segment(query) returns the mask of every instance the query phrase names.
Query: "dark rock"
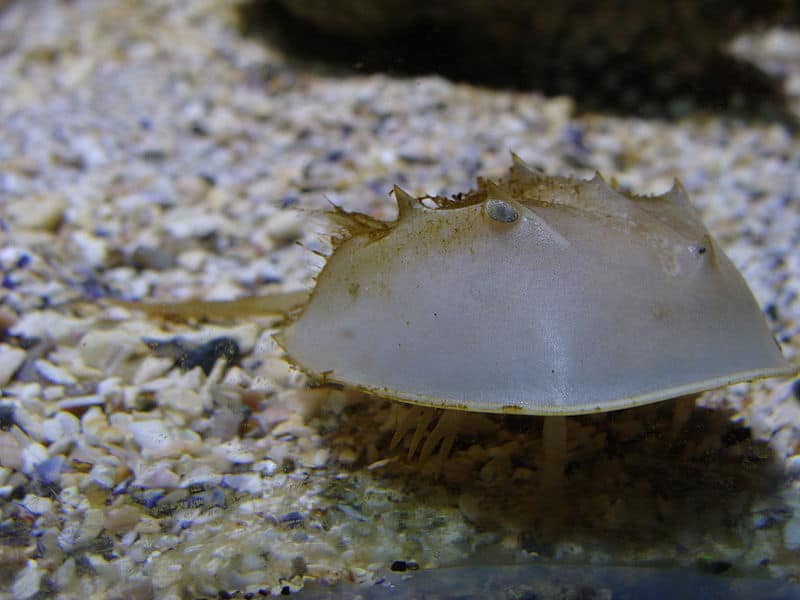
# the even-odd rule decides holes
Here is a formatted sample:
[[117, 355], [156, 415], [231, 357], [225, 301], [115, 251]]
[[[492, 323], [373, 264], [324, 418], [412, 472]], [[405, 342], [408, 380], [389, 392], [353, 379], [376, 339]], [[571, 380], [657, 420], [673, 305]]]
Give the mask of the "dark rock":
[[281, 523], [287, 524], [291, 528], [299, 527], [303, 524], [304, 520], [304, 516], [298, 512], [294, 511], [284, 515], [279, 519]]
[[415, 571], [419, 569], [418, 563], [411, 561], [396, 560], [392, 564], [390, 568], [391, 570], [396, 572]]
[[13, 520], [11, 520], [0, 523], [0, 544], [13, 547], [26, 546], [30, 543], [30, 539], [32, 532], [31, 526], [25, 522]]
[[0, 430], [7, 431], [11, 428], [14, 423], [14, 409], [13, 405], [5, 404], [0, 406]]
[[175, 256], [161, 248], [153, 246], [141, 245], [136, 248], [131, 255], [130, 260], [131, 265], [138, 269], [147, 269], [161, 271], [175, 267], [177, 263]]
[[343, 64], [361, 70], [408, 74], [438, 73], [455, 80], [573, 95], [583, 106], [644, 113], [685, 112], [686, 107], [726, 108], [734, 111], [763, 110], [763, 103], [782, 114], [787, 111], [780, 83], [749, 64], [739, 62], [722, 52], [725, 43], [741, 32], [777, 22], [787, 9], [788, 0], [730, 3], [719, 0], [687, 0], [641, 3], [630, 0], [539, 2], [504, 0], [497, 2], [443, 0], [409, 3], [398, 0], [251, 0], [240, 8], [246, 31], [260, 33], [292, 54], [309, 59]]
[[211, 340], [198, 346], [191, 346], [179, 337], [169, 340], [158, 340], [146, 337], [143, 341], [151, 348], [157, 356], [176, 358], [176, 366], [184, 370], [190, 370], [199, 366], [207, 376], [219, 358], [225, 358], [228, 365], [236, 364], [240, 360], [241, 352], [236, 339], [222, 336]]
[[35, 477], [38, 482], [45, 485], [50, 485], [57, 484], [60, 480], [61, 470], [64, 464], [64, 457], [60, 455], [42, 461], [35, 466]]

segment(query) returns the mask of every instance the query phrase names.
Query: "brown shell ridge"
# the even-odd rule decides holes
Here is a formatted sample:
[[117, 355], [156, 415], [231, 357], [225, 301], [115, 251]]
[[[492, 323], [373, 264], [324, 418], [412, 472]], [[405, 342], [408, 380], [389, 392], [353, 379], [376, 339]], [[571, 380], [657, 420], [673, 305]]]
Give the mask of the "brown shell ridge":
[[[636, 194], [619, 189], [618, 185], [609, 184], [598, 170], [591, 179], [579, 179], [562, 176], [549, 176], [524, 163], [518, 156], [512, 153], [514, 162], [507, 177], [498, 183], [505, 183], [511, 192], [519, 194], [522, 202], [545, 202], [534, 197], [544, 191], [561, 192], [566, 199], [579, 199], [585, 194], [594, 190], [603, 192], [617, 197], [621, 200], [626, 199], [647, 205], [666, 203], [682, 209], [691, 208], [687, 192], [678, 179], [674, 178], [672, 187], [665, 193], [656, 195]], [[548, 203], [569, 204], [568, 200]], [[586, 203], [576, 202], [580, 207]], [[529, 193], [534, 188], [537, 194]]]
[[389, 224], [365, 214], [356, 212], [349, 212], [337, 205], [333, 205], [332, 210], [326, 211], [322, 214], [333, 224], [343, 229], [351, 236], [363, 233], [373, 233], [377, 231], [381, 231], [390, 228]]
[[[466, 193], [450, 196], [429, 196], [415, 197], [398, 186], [394, 186], [393, 192], [398, 206], [398, 221], [423, 207], [422, 200], [430, 200], [438, 210], [448, 210], [464, 208], [485, 202], [489, 197], [518, 202], [530, 208], [558, 205], [585, 211], [591, 214], [620, 218], [631, 208], [643, 210], [668, 225], [668, 221], [680, 221], [680, 228], [671, 227], [678, 233], [689, 229], [693, 230], [690, 238], [701, 236], [707, 231], [701, 224], [680, 181], [675, 179], [671, 188], [666, 193], [655, 195], [639, 195], [622, 190], [608, 183], [598, 170], [591, 179], [578, 179], [570, 177], [547, 175], [526, 163], [516, 154], [511, 152], [513, 164], [506, 176], [495, 180], [478, 177], [476, 188]], [[388, 224], [357, 213], [349, 213], [334, 205], [333, 222], [344, 227], [353, 235], [385, 228]], [[688, 211], [689, 218], [684, 217]]]
[[[691, 245], [702, 245], [708, 237], [708, 232], [689, 200], [688, 194], [678, 179], [674, 179], [672, 187], [666, 193], [655, 195], [639, 195], [616, 189], [607, 183], [600, 173], [596, 172], [592, 179], [582, 180], [557, 176], [550, 177], [537, 172], [527, 166], [518, 158], [512, 167], [508, 177], [494, 185], [502, 186], [512, 198], [529, 207], [552, 205], [556, 204], [596, 215], [620, 220], [650, 223], [652, 230], [662, 226]], [[637, 217], [633, 220], [630, 211], [635, 211]]]
[[[622, 192], [609, 185], [600, 173], [596, 172], [593, 178], [584, 180], [570, 177], [547, 175], [526, 164], [518, 155], [511, 153], [514, 163], [505, 176], [498, 179], [477, 178], [477, 189], [451, 197], [438, 196], [421, 198], [429, 199], [440, 209], [463, 208], [484, 202], [488, 197], [515, 201], [530, 207], [559, 205], [584, 210], [593, 214], [607, 214], [611, 216], [620, 216], [627, 204], [626, 200], [651, 204], [663, 200], [673, 203], [676, 207], [688, 204], [685, 192], [677, 181], [669, 192], [658, 196], [639, 196]], [[601, 210], [615, 206], [620, 207], [615, 210]], [[604, 195], [608, 199], [604, 202], [598, 202]]]
[[322, 216], [329, 224], [333, 225], [334, 230], [328, 233], [333, 252], [344, 242], [356, 236], [364, 235], [373, 241], [380, 239], [390, 232], [396, 223], [382, 221], [362, 213], [347, 211], [331, 202], [332, 209], [323, 211], [313, 211], [317, 214]]
[[[713, 244], [708, 243], [708, 232], [691, 205], [686, 191], [676, 178], [671, 189], [661, 195], [638, 195], [617, 189], [606, 181], [598, 171], [590, 180], [546, 175], [523, 161], [518, 155], [512, 153], [513, 163], [506, 175], [498, 179], [478, 178], [476, 188], [466, 193], [452, 196], [428, 196], [416, 197], [396, 185], [392, 190], [398, 209], [397, 220], [390, 222], [382, 221], [361, 213], [347, 211], [331, 202], [332, 209], [323, 213], [340, 231], [332, 233], [331, 240], [334, 249], [346, 240], [358, 236], [366, 236], [369, 244], [380, 240], [402, 221], [427, 210], [451, 210], [465, 208], [486, 202], [489, 198], [515, 202], [532, 211], [542, 207], [559, 207], [618, 222], [622, 228], [636, 227], [649, 229], [648, 238], [660, 246], [667, 242], [710, 251], [707, 258], [713, 260]], [[435, 207], [425, 207], [423, 200], [429, 200]]]
[[404, 190], [397, 185], [394, 185], [392, 192], [397, 203], [398, 211], [398, 220], [404, 219], [414, 212], [419, 210], [422, 206], [419, 199]]

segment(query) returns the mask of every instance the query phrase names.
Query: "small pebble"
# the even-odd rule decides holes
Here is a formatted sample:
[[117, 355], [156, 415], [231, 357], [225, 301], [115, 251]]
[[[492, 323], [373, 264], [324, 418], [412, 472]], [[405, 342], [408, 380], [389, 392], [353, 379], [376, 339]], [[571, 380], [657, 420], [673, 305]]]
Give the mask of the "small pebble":
[[16, 226], [21, 228], [49, 232], [55, 232], [62, 222], [68, 204], [62, 199], [55, 196], [45, 196], [17, 202], [8, 207], [9, 216]]
[[138, 523], [142, 516], [141, 510], [135, 506], [131, 505], [127, 505], [116, 508], [110, 508], [106, 511], [104, 524], [104, 528], [111, 533], [118, 535], [122, 534], [132, 529]]
[[800, 477], [800, 454], [795, 454], [787, 459], [787, 471], [790, 476], [795, 477]]
[[279, 520], [280, 522], [285, 524], [292, 528], [298, 527], [302, 525], [305, 519], [303, 515], [299, 512], [293, 511], [282, 516]]
[[32, 514], [37, 515], [49, 514], [52, 512], [54, 503], [52, 499], [34, 495], [32, 494], [27, 494], [20, 502], [21, 505]]
[[35, 475], [35, 471], [39, 464], [48, 459], [47, 449], [42, 445], [36, 442], [30, 442], [22, 449], [21, 456], [22, 463], [21, 468], [22, 472], [31, 477]]
[[42, 578], [45, 574], [45, 571], [39, 568], [38, 563], [34, 560], [28, 560], [25, 567], [19, 571], [14, 579], [11, 589], [12, 597], [18, 600], [27, 600], [33, 597], [39, 593]]
[[220, 444], [213, 449], [214, 454], [224, 458], [234, 464], [249, 464], [254, 462], [255, 458], [254, 454], [246, 448], [245, 444], [236, 439]]
[[111, 375], [124, 366], [126, 360], [132, 356], [137, 350], [143, 347], [139, 339], [123, 329], [102, 330], [93, 328], [83, 335], [78, 346], [81, 357], [85, 365], [99, 369], [107, 375]]
[[[6, 308], [0, 306], [0, 336], [2, 336], [17, 322], [18, 316]], [[2, 364], [1, 360], [0, 364]]]
[[148, 269], [161, 271], [173, 268], [177, 265], [177, 260], [175, 256], [162, 248], [154, 246], [143, 245], [137, 246], [131, 255], [130, 261], [131, 265], [138, 269]]
[[58, 366], [46, 360], [40, 359], [35, 362], [36, 369], [40, 376], [51, 383], [62, 385], [73, 385], [77, 383], [76, 378], [65, 369]]
[[783, 530], [784, 545], [786, 549], [793, 552], [800, 551], [800, 514], [796, 514], [785, 523]]
[[263, 489], [262, 480], [260, 475], [256, 473], [236, 475], [227, 475], [222, 479], [222, 484], [239, 492], [256, 495], [262, 493]]
[[36, 465], [34, 473], [35, 478], [44, 485], [54, 485], [59, 483], [62, 469], [65, 463], [65, 458], [61, 455], [57, 455], [52, 458], [45, 459]]
[[76, 232], [72, 234], [72, 242], [77, 248], [79, 252], [81, 260], [90, 268], [97, 269], [103, 266], [108, 255], [108, 245], [107, 241], [85, 232]]
[[134, 485], [149, 488], [173, 488], [178, 486], [180, 482], [180, 477], [171, 470], [167, 465], [159, 463], [144, 469], [138, 474], [133, 483]]
[[305, 219], [302, 213], [298, 211], [286, 210], [278, 213], [270, 219], [265, 229], [265, 231], [270, 238], [277, 242], [286, 243], [300, 238], [302, 234]]
[[155, 452], [165, 449], [172, 444], [173, 439], [171, 434], [167, 427], [166, 423], [160, 420], [144, 420], [130, 423], [128, 427], [133, 436], [134, 441], [143, 450], [149, 450]]
[[0, 431], [0, 466], [18, 471], [22, 469], [23, 460], [22, 451], [22, 447], [16, 436], [11, 433]]
[[28, 339], [39, 339], [57, 342], [70, 339], [75, 335], [83, 335], [90, 327], [90, 321], [76, 318], [50, 310], [30, 312], [22, 315], [10, 330], [12, 335]]
[[0, 344], [0, 387], [7, 385], [16, 371], [21, 367], [27, 355], [25, 351], [5, 344]]
[[60, 400], [56, 404], [57, 408], [61, 410], [68, 411], [74, 414], [81, 414], [87, 409], [93, 406], [101, 406], [106, 403], [102, 397], [95, 395], [89, 395], [87, 396], [80, 396], [70, 397]]
[[411, 561], [409, 562], [401, 560], [395, 560], [391, 565], [391, 570], [397, 572], [403, 572], [411, 570], [418, 570], [419, 568], [418, 563]]
[[275, 474], [278, 470], [278, 466], [276, 462], [272, 460], [268, 459], [266, 460], [260, 461], [253, 464], [254, 471], [258, 472], [265, 476], [271, 476]]

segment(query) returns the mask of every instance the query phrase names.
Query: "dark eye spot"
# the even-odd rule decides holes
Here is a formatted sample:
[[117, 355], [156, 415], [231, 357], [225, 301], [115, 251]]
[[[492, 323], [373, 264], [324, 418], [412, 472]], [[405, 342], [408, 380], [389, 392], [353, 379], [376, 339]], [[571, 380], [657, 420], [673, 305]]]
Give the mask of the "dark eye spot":
[[511, 203], [500, 200], [491, 199], [486, 202], [485, 208], [486, 214], [493, 220], [502, 223], [510, 223], [514, 222], [519, 218], [519, 214], [515, 207]]

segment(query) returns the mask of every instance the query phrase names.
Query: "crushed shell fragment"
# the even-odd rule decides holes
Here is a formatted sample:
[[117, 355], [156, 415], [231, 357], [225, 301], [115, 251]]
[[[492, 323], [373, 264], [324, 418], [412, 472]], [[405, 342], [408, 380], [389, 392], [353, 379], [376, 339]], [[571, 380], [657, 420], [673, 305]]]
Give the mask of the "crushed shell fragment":
[[289, 315], [289, 322], [276, 336], [292, 363], [316, 380], [347, 385], [384, 397], [415, 404], [468, 411], [540, 415], [571, 415], [632, 407], [752, 379], [797, 374], [799, 366], [785, 360], [747, 284], [701, 222], [679, 182], [663, 196], [638, 196], [613, 189], [598, 175], [589, 180], [544, 176], [515, 157], [508, 175], [498, 180], [479, 179], [477, 189], [451, 199], [426, 197], [433, 208], [395, 186], [398, 218], [389, 223], [337, 209], [328, 216], [342, 230], [313, 290], [223, 303], [140, 304], [118, 303], [157, 314], [193, 316], [243, 316], [260, 312]]

